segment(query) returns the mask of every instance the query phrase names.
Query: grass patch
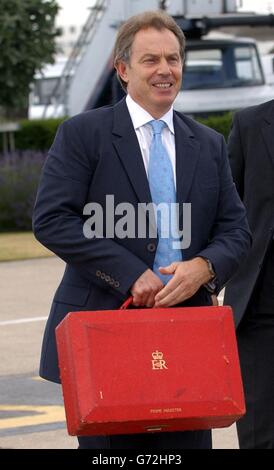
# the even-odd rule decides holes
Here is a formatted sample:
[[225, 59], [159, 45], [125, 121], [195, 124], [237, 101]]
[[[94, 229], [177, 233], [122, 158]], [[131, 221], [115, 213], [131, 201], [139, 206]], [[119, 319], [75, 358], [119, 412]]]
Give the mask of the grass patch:
[[0, 233], [0, 261], [9, 261], [24, 260], [28, 259], [48, 257], [53, 256], [53, 253], [48, 250], [39, 243], [31, 232], [20, 232], [16, 233]]

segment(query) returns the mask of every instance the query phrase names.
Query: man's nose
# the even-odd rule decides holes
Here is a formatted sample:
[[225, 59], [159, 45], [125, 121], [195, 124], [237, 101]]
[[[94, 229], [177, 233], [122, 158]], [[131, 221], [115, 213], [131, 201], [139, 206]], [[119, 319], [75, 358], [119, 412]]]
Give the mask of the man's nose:
[[162, 59], [164, 60], [161, 60], [160, 65], [159, 63], [158, 73], [162, 75], [170, 75], [171, 73], [170, 67], [167, 60], [166, 59]]

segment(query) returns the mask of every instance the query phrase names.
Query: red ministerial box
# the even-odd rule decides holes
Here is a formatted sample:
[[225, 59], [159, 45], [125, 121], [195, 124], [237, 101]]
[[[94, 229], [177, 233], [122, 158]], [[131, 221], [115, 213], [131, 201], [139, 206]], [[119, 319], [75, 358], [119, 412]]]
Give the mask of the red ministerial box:
[[243, 391], [231, 307], [193, 307], [191, 308], [151, 309], [81, 312], [69, 313], [56, 329], [59, 362], [68, 430], [70, 435], [105, 435], [218, 428], [229, 426], [243, 415], [245, 411]]

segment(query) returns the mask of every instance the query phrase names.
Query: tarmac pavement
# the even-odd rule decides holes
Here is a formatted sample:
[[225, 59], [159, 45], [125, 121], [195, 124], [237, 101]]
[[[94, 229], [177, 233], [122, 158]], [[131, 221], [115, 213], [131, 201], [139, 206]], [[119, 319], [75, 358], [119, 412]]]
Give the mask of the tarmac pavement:
[[[0, 355], [1, 359], [0, 366], [0, 448], [21, 449], [77, 449], [76, 439], [67, 435], [64, 411], [62, 401], [60, 386], [43, 380], [38, 377], [39, 360], [42, 337], [52, 298], [64, 271], [64, 263], [56, 257], [51, 258], [5, 263], [0, 263]], [[238, 449], [238, 443], [235, 426], [213, 431], [213, 449]]]

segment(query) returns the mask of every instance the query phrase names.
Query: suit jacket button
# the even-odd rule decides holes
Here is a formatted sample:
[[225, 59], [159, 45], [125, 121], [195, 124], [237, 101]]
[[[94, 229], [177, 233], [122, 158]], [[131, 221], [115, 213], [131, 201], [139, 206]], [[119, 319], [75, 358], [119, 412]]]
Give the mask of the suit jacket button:
[[150, 253], [154, 253], [156, 250], [156, 244], [154, 243], [150, 243], [147, 245], [147, 249]]
[[111, 279], [110, 276], [107, 275], [105, 279], [107, 283], [109, 283]]
[[114, 288], [119, 288], [120, 286], [120, 284], [117, 280], [114, 285], [116, 287]]
[[115, 286], [115, 281], [112, 279], [110, 279], [110, 283], [109, 281], [110, 286]]
[[101, 275], [101, 279], [104, 280], [106, 279], [106, 277], [105, 273], [102, 273]]
[[96, 272], [96, 276], [99, 277], [101, 277], [101, 273], [102, 275], [101, 271], [97, 270]]

